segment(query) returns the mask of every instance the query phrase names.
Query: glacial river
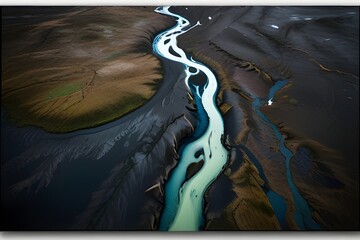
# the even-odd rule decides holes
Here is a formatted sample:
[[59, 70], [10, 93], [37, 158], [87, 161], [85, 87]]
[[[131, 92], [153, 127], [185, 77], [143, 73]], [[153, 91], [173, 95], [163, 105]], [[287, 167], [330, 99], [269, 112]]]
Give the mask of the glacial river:
[[[176, 167], [172, 172], [170, 177], [165, 186], [165, 207], [161, 219], [160, 226], [160, 230], [164, 230], [177, 231], [181, 230], [190, 231], [197, 231], [203, 225], [203, 196], [210, 184], [215, 180], [222, 170], [226, 162], [229, 154], [227, 150], [222, 144], [221, 140], [224, 133], [224, 124], [220, 113], [216, 105], [216, 95], [218, 88], [217, 79], [210, 69], [201, 63], [194, 60], [186, 55], [184, 51], [177, 46], [177, 37], [182, 34], [201, 24], [200, 22], [190, 28], [190, 22], [186, 19], [169, 11], [169, 7], [160, 7], [155, 10], [156, 12], [176, 18], [177, 24], [173, 27], [161, 33], [154, 39], [153, 46], [154, 51], [159, 55], [169, 60], [182, 63], [186, 74], [185, 81], [187, 88], [192, 95], [198, 107], [199, 120], [192, 140], [182, 147], [180, 158]], [[189, 164], [203, 161], [203, 167], [193, 176], [186, 181], [186, 172]], [[189, 81], [190, 77], [198, 74], [201, 72], [206, 75], [207, 80], [205, 85], [197, 86]]]
[[[155, 11], [159, 13], [177, 18], [177, 25], [161, 33], [154, 39], [153, 46], [154, 52], [169, 60], [182, 63], [186, 74], [185, 83], [197, 106], [198, 120], [194, 134], [180, 148], [180, 159], [177, 165], [173, 170], [165, 186], [165, 205], [160, 224], [160, 230], [181, 231], [198, 231], [203, 223], [203, 196], [210, 184], [215, 180], [222, 170], [228, 158], [228, 151], [222, 144], [221, 140], [224, 133], [224, 124], [220, 113], [216, 105], [216, 96], [218, 85], [215, 76], [209, 68], [187, 56], [184, 51], [177, 46], [177, 37], [182, 34], [201, 24], [200, 22], [191, 27], [189, 21], [181, 16], [170, 12], [168, 7], [159, 7]], [[290, 161], [293, 156], [292, 152], [286, 147], [283, 137], [277, 127], [260, 111], [260, 107], [266, 102], [271, 105], [276, 92], [286, 85], [287, 81], [279, 80], [269, 91], [268, 98], [264, 101], [254, 95], [253, 107], [258, 116], [271, 127], [279, 143], [279, 149], [285, 160], [287, 180], [294, 200], [295, 208], [294, 218], [299, 228], [303, 230], [317, 230], [321, 227], [312, 219], [311, 211], [306, 201], [301, 195], [293, 181], [290, 166]], [[268, 191], [267, 196], [282, 227], [285, 225], [285, 217], [286, 205], [282, 197], [272, 191]], [[187, 180], [186, 175], [188, 166], [192, 163], [198, 163], [202, 161], [203, 165], [196, 174]], [[194, 85], [189, 79], [201, 72], [206, 76], [206, 85]]]
[[[279, 143], [279, 149], [285, 160], [286, 174], [288, 185], [290, 188], [293, 197], [295, 208], [294, 218], [296, 223], [301, 230], [320, 230], [321, 226], [314, 221], [312, 217], [312, 213], [310, 208], [306, 200], [302, 197], [293, 180], [290, 166], [290, 162], [294, 154], [286, 147], [284, 138], [279, 130], [275, 124], [271, 123], [271, 121], [260, 111], [260, 107], [265, 103], [272, 104], [272, 101], [277, 91], [284, 87], [288, 82], [284, 80], [279, 80], [270, 88], [269, 92], [268, 97], [266, 101], [262, 101], [259, 97], [255, 97], [253, 103], [253, 107], [258, 116], [267, 124], [270, 126]], [[267, 194], [270, 202], [275, 210], [283, 208], [282, 206], [278, 206], [278, 196], [272, 191]], [[279, 216], [277, 216], [279, 220]], [[277, 204], [274, 203], [277, 202]]]

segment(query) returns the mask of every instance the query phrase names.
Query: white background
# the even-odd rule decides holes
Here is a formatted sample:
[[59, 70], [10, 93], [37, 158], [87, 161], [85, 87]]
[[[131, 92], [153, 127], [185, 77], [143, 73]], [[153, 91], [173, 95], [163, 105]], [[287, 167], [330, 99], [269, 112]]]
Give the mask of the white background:
[[149, 5], [153, 6], [170, 5], [237, 5], [355, 5], [360, 6], [360, 0], [286, 0], [228, 0], [164, 0], [0, 0], [0, 5], [88, 5], [113, 5]]

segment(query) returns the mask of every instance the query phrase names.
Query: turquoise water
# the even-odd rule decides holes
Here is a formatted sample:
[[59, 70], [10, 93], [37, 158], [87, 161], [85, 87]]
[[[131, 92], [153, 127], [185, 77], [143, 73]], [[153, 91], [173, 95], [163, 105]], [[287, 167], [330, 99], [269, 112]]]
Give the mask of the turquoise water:
[[[156, 12], [176, 18], [177, 24], [173, 27], [161, 33], [155, 37], [153, 44], [154, 52], [163, 57], [171, 61], [183, 63], [186, 75], [185, 82], [189, 92], [191, 92], [198, 110], [198, 116], [196, 128], [191, 138], [187, 139], [180, 148], [180, 158], [176, 167], [172, 170], [169, 178], [165, 185], [165, 204], [160, 223], [160, 230], [181, 231], [198, 231], [203, 224], [203, 197], [207, 189], [218, 176], [221, 172], [228, 159], [228, 151], [222, 144], [221, 139], [224, 133], [224, 124], [220, 113], [216, 105], [216, 96], [218, 88], [217, 80], [211, 70], [203, 64], [187, 56], [184, 51], [177, 46], [177, 37], [182, 34], [201, 24], [200, 22], [191, 27], [189, 21], [179, 15], [170, 12], [168, 7], [160, 7], [155, 10]], [[193, 176], [186, 181], [186, 172], [189, 164], [204, 161], [202, 168]], [[188, 79], [200, 73], [207, 78], [204, 85], [195, 85]]]
[[268, 188], [268, 180], [264, 173], [263, 169], [260, 163], [257, 158], [253, 155], [251, 151], [243, 145], [240, 145], [241, 149], [246, 153], [250, 160], [256, 167], [259, 172], [259, 176], [263, 179], [265, 183], [262, 189], [265, 193], [274, 211], [274, 213], [280, 224], [282, 230], [283, 229], [287, 229], [288, 227], [286, 219], [286, 212], [287, 206], [284, 198], [275, 192]]
[[[177, 37], [182, 34], [201, 24], [200, 22], [191, 27], [189, 21], [179, 15], [170, 12], [168, 7], [156, 8], [156, 12], [176, 18], [178, 24], [155, 37], [153, 44], [154, 52], [170, 60], [184, 64], [184, 70], [186, 74], [185, 83], [194, 98], [198, 111], [198, 117], [195, 132], [189, 139], [185, 140], [180, 148], [180, 159], [177, 166], [173, 169], [165, 187], [165, 205], [160, 224], [160, 230], [176, 230], [194, 231], [199, 230], [203, 223], [203, 196], [206, 190], [221, 172], [227, 160], [228, 152], [221, 143], [221, 138], [224, 132], [223, 121], [215, 102], [218, 87], [216, 78], [209, 68], [187, 56], [184, 51], [177, 46]], [[285, 142], [278, 128], [259, 110], [264, 103], [259, 97], [255, 97], [253, 103], [254, 110], [263, 121], [270, 126], [279, 142], [280, 151], [285, 159], [287, 181], [293, 197], [295, 206], [294, 219], [300, 229], [315, 230], [321, 228], [312, 218], [311, 211], [306, 201], [299, 192], [291, 176], [290, 161], [293, 156], [292, 152], [285, 146]], [[278, 219], [283, 229], [286, 227], [286, 204], [284, 198], [269, 189], [264, 189]], [[204, 161], [202, 168], [191, 178], [186, 181], [186, 171], [189, 164]], [[284, 79], [276, 82], [269, 92], [267, 102], [271, 104], [276, 92], [288, 83]], [[207, 81], [204, 86], [196, 86], [189, 81], [190, 77], [200, 72], [206, 75]], [[259, 163], [255, 161], [257, 168], [261, 169], [260, 174], [262, 178], [266, 178]]]
[[[260, 116], [263, 121], [271, 127], [275, 135], [279, 142], [280, 153], [282, 154], [285, 159], [287, 181], [291, 191], [294, 200], [295, 208], [294, 218], [296, 223], [301, 230], [320, 230], [322, 227], [313, 220], [311, 211], [309, 206], [306, 201], [301, 195], [298, 190], [292, 178], [290, 166], [290, 162], [293, 155], [291, 151], [285, 146], [285, 141], [276, 125], [272, 124], [268, 118], [260, 111], [260, 107], [265, 103], [258, 98], [260, 97], [256, 97], [253, 102], [253, 107], [256, 113]], [[274, 85], [269, 91], [268, 100], [267, 98], [266, 102], [273, 99], [277, 91], [279, 90], [287, 84], [287, 81], [283, 80], [278, 80]], [[271, 193], [267, 193], [270, 202], [275, 205], [282, 204], [280, 200]], [[277, 216], [281, 219], [284, 214], [283, 209], [275, 207], [275, 212]]]
[[280, 223], [281, 229], [287, 229], [288, 227], [286, 219], [286, 214], [287, 206], [284, 198], [275, 192], [271, 190], [270, 190], [266, 192], [267, 197], [274, 211], [275, 215]]

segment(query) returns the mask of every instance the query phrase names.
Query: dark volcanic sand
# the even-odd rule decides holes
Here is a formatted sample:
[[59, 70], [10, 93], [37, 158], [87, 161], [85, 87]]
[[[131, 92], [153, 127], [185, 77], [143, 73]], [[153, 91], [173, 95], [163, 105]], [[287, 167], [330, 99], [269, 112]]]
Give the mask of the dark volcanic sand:
[[[289, 229], [298, 229], [292, 218], [293, 210], [293, 200], [286, 181], [284, 160], [278, 150], [278, 144], [271, 130], [252, 110], [251, 101], [253, 96], [266, 97], [269, 89], [277, 79], [288, 79], [289, 85], [276, 94], [273, 106], [266, 106], [261, 109], [271, 121], [278, 125], [286, 138], [287, 145], [295, 155], [291, 165], [294, 181], [313, 212], [313, 217], [324, 229], [359, 230], [359, 177], [358, 173], [359, 115], [358, 107], [359, 97], [358, 81], [359, 73], [359, 7], [187, 7], [177, 7], [172, 9], [194, 23], [199, 20], [202, 24], [178, 39], [181, 47], [212, 68], [219, 78], [221, 85], [218, 102], [224, 118], [225, 128], [225, 139], [232, 148], [229, 166], [213, 185], [206, 198], [206, 229], [246, 230], [253, 229], [279, 229], [280, 225], [273, 214], [262, 187], [272, 189], [287, 201], [286, 221]], [[1, 134], [1, 200], [3, 229], [129, 229], [157, 229], [163, 205], [162, 189], [168, 173], [176, 163], [178, 147], [182, 139], [191, 133], [196, 122], [192, 104], [187, 97], [186, 88], [183, 82], [182, 66], [164, 61], [164, 82], [153, 98], [141, 108], [116, 121], [91, 129], [83, 130], [68, 134], [50, 134], [36, 128], [30, 127], [20, 129], [7, 122], [2, 111]], [[241, 150], [241, 143], [253, 153], [252, 157], [247, 156]], [[161, 186], [148, 192], [144, 191], [159, 182]], [[219, 193], [225, 198], [219, 200]], [[262, 169], [256, 168], [259, 163]]]
[[[233, 107], [224, 114], [225, 132], [232, 146], [242, 142], [258, 157], [270, 182], [270, 186], [291, 202], [284, 175], [284, 161], [276, 150], [277, 146], [269, 129], [252, 112], [250, 103], [238, 93], [247, 91], [248, 95], [266, 97], [269, 88], [272, 84], [262, 75], [258, 77], [261, 72], [270, 76], [272, 80], [285, 79], [291, 83], [278, 93], [272, 106], [261, 108], [269, 119], [280, 126], [288, 140], [288, 146], [295, 153], [301, 144], [309, 147], [313, 153], [310, 164], [305, 165], [301, 163], [302, 159], [296, 157], [292, 162], [293, 177], [299, 189], [314, 211], [313, 218], [322, 224], [324, 229], [359, 229], [358, 207], [359, 203], [359, 163], [359, 134], [359, 52], [359, 7], [210, 7], [202, 8], [191, 7], [187, 9], [180, 7], [175, 12], [182, 14], [194, 23], [200, 21], [203, 25], [180, 38], [180, 46], [186, 49], [217, 71], [223, 85], [220, 95], [222, 103]], [[328, 166], [321, 170], [319, 166]], [[247, 135], [246, 128], [251, 129]], [[243, 130], [242, 136], [238, 135]], [[209, 210], [209, 216], [213, 215]]]

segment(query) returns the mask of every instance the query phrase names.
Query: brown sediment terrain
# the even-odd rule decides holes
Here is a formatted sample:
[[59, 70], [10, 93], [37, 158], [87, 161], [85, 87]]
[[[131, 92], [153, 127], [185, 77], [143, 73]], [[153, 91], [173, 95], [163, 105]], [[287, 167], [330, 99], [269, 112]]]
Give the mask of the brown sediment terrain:
[[[352, 218], [354, 206], [354, 199], [359, 201], [359, 196], [355, 194], [358, 190], [356, 178], [356, 169], [350, 169], [342, 164], [345, 160], [342, 154], [315, 141], [311, 140], [300, 140], [295, 137], [288, 140], [288, 145], [292, 151], [296, 153], [291, 165], [294, 180], [303, 195], [308, 201], [309, 204], [314, 211], [314, 218], [319, 222], [327, 229], [345, 230], [354, 228], [356, 223], [351, 225], [346, 221], [342, 219]], [[318, 189], [314, 195], [314, 189]], [[285, 130], [284, 134], [288, 134]]]
[[66, 132], [96, 126], [118, 118], [142, 105], [153, 96], [162, 79], [161, 66], [160, 62], [152, 53], [151, 43], [154, 34], [171, 25], [172, 21], [154, 12], [152, 7], [118, 7], [30, 8], [24, 8], [3, 8], [2, 42], [2, 103], [5, 107], [11, 119], [15, 121], [17, 125], [32, 125], [40, 127], [52, 132]]
[[[194, 114], [186, 109], [193, 108], [193, 104], [187, 97], [182, 65], [163, 60], [163, 76], [165, 80], [157, 90], [156, 95], [149, 99], [143, 106], [116, 120], [99, 126], [63, 134], [47, 132], [35, 127], [15, 127], [6, 120], [6, 116], [2, 113], [1, 156], [1, 219], [1, 229], [16, 230], [32, 230], [36, 229], [51, 230], [69, 229], [128, 230], [156, 230], [159, 226], [159, 220], [163, 206], [163, 185], [179, 158], [177, 151], [181, 141], [193, 132], [196, 120]], [[141, 79], [153, 76], [151, 66], [155, 66], [148, 53], [151, 49], [151, 39], [156, 31], [145, 32], [148, 25], [156, 24], [155, 28], [165, 28], [174, 23], [172, 18], [153, 13], [154, 8], [103, 8], [116, 11], [123, 9], [124, 14], [128, 13], [131, 18], [123, 19], [118, 14], [111, 16], [117, 19], [114, 28], [132, 19], [146, 20], [136, 25], [141, 28], [134, 32], [140, 35], [129, 41], [129, 54], [109, 52], [109, 59], [99, 59], [100, 68], [96, 70], [98, 76], [116, 72], [121, 76], [137, 78], [148, 66], [149, 71]], [[64, 93], [76, 90], [79, 85], [73, 84], [64, 88], [49, 90], [49, 97], [56, 97]], [[90, 21], [101, 22], [96, 8], [84, 19], [84, 24]], [[129, 89], [145, 91], [138, 80], [135, 85], [123, 84]], [[133, 31], [126, 32], [120, 31], [124, 40], [129, 39]], [[43, 8], [34, 7], [33, 11], [48, 12], [53, 8]], [[119, 63], [123, 66], [120, 73], [112, 62]], [[146, 191], [157, 183], [159, 187]], [[111, 18], [104, 26], [114, 23]], [[117, 97], [118, 92], [105, 98]], [[118, 89], [122, 93], [129, 90], [125, 88]], [[151, 79], [149, 89], [155, 87]], [[128, 106], [134, 103], [123, 101]], [[80, 43], [74, 50], [81, 49]], [[133, 61], [139, 65], [133, 67]], [[158, 67], [155, 74], [160, 74]]]
[[[279, 79], [285, 79], [290, 82], [277, 93], [272, 106], [264, 106], [260, 109], [271, 121], [280, 127], [288, 147], [295, 155], [291, 161], [291, 168], [294, 181], [302, 195], [309, 204], [314, 219], [325, 229], [357, 229], [359, 224], [358, 153], [358, 98], [359, 64], [358, 45], [359, 39], [358, 8], [316, 8], [292, 7], [288, 8], [276, 7], [272, 8], [246, 7], [213, 7], [204, 9], [195, 7], [187, 9], [177, 8], [178, 12], [194, 22], [199, 21], [203, 24], [196, 30], [180, 37], [180, 45], [191, 52], [197, 60], [204, 62], [216, 72], [221, 85], [218, 98], [219, 108], [224, 117], [226, 139], [233, 148], [240, 144], [245, 145], [254, 155], [260, 164], [269, 183], [269, 188], [285, 198], [287, 205], [286, 219], [288, 229], [298, 229], [293, 219], [294, 209], [293, 197], [287, 184], [284, 158], [279, 152], [278, 142], [271, 130], [254, 112], [251, 105], [255, 96], [265, 99], [271, 86]], [[244, 229], [254, 229], [257, 221], [261, 221], [261, 216], [253, 217], [251, 211], [242, 211], [242, 218], [249, 223]], [[303, 164], [300, 156], [302, 143], [312, 143], [308, 148], [317, 153], [316, 157], [309, 155], [307, 164]], [[209, 229], [222, 228], [226, 210], [220, 218], [214, 218], [210, 212], [207, 216], [210, 222]], [[225, 209], [233, 209], [243, 196], [239, 196]], [[260, 199], [262, 193], [253, 191], [245, 194]], [[274, 225], [268, 224], [261, 227], [276, 229]], [[232, 229], [240, 226], [230, 221]], [[229, 168], [236, 166], [234, 162], [230, 161]], [[238, 188], [233, 178], [234, 189]], [[207, 201], [212, 202], [212, 198], [208, 196]], [[240, 165], [239, 170], [245, 166]]]
[[[253, 100], [257, 95], [266, 99], [269, 89], [273, 84], [273, 80], [270, 75], [251, 62], [235, 57], [226, 51], [201, 51], [195, 55], [199, 60], [209, 65], [218, 75], [221, 86], [218, 98], [220, 103], [219, 108], [224, 118], [225, 131], [229, 145], [235, 147], [239, 144], [244, 144], [249, 148], [259, 161], [269, 181], [270, 188], [287, 199], [287, 223], [290, 229], [297, 229], [292, 217], [294, 210], [294, 205], [291, 193], [287, 183], [284, 160], [279, 151], [277, 142], [275, 138], [271, 133], [271, 129], [260, 120], [253, 111], [251, 105]], [[209, 219], [212, 225], [209, 225], [209, 229], [219, 229], [224, 225], [219, 223], [225, 219], [237, 217], [238, 221], [229, 224], [235, 229], [249, 230], [254, 229], [261, 229], [274, 230], [279, 229], [279, 223], [272, 218], [271, 214], [267, 216], [261, 209], [254, 210], [254, 205], [243, 204], [241, 210], [237, 210], [233, 217], [230, 213], [234, 212], [240, 201], [245, 203], [244, 195], [248, 202], [260, 199], [265, 200], [260, 204], [270, 207], [265, 194], [261, 189], [262, 181], [256, 181], [251, 184], [254, 189], [247, 190], [235, 183], [234, 177], [231, 177], [237, 197], [228, 207], [225, 214], [219, 218]], [[247, 162], [242, 164], [237, 171], [237, 176], [241, 178], [245, 178], [249, 179], [247, 172], [243, 169], [249, 169], [250, 164], [255, 170], [256, 168], [248, 159]], [[225, 60], [223, 64], [218, 63], [217, 59]], [[209, 48], [214, 49], [211, 43]], [[254, 211], [259, 211], [255, 215]], [[261, 179], [258, 175], [257, 179]]]
[[[358, 113], [358, 20], [359, 8], [280, 7], [171, 7], [170, 11], [176, 11], [195, 24], [199, 19], [202, 24], [178, 38], [179, 47], [214, 70], [221, 84], [217, 101], [224, 120], [224, 141], [231, 150], [231, 157], [223, 172], [205, 195], [204, 230], [299, 230], [294, 218], [295, 204], [288, 184], [284, 158], [279, 151], [279, 143], [272, 130], [254, 111], [252, 101], [257, 95], [265, 100], [270, 87], [281, 78], [290, 82], [275, 95], [272, 106], [264, 106], [260, 109], [280, 130], [287, 146], [295, 154], [290, 163], [292, 176], [299, 191], [309, 205], [314, 220], [325, 230], [358, 230], [359, 216]], [[52, 134], [36, 128], [15, 128], [2, 119], [2, 148], [1, 197], [2, 219], [6, 220], [5, 229], [28, 230], [40, 229], [53, 230], [75, 229], [110, 230], [157, 230], [165, 203], [164, 186], [179, 158], [178, 152], [183, 140], [188, 138], [196, 127], [196, 107], [184, 83], [183, 66], [163, 59], [164, 80], [157, 92], [145, 105], [117, 120], [101, 126], [65, 134]], [[110, 117], [115, 108], [97, 104], [105, 99], [116, 102], [117, 114], [130, 105], [135, 107], [138, 102], [128, 100], [128, 88], [141, 99], [153, 93], [154, 81], [159, 75], [159, 64], [149, 53], [149, 36], [142, 31], [155, 22], [164, 27], [171, 25], [171, 18], [154, 14], [151, 8], [65, 8], [59, 16], [57, 12], [41, 18], [29, 17], [14, 19], [3, 17], [15, 27], [2, 30], [13, 33], [3, 36], [3, 47], [18, 38], [18, 44], [12, 49], [17, 58], [1, 53], [13, 62], [4, 65], [3, 74], [18, 82], [1, 98], [21, 109], [25, 109], [17, 98], [20, 92], [29, 100], [33, 93], [38, 99], [61, 99], [53, 106], [79, 106], [93, 95], [96, 105], [107, 114], [88, 114], [83, 118]], [[27, 71], [23, 73], [34, 81], [41, 71], [46, 72], [36, 91], [24, 95], [27, 83], [16, 78], [22, 75], [9, 68], [17, 60]], [[276, 193], [285, 201], [283, 222], [278, 218], [267, 194], [268, 190]], [[50, 41], [52, 46], [58, 46], [57, 38], [66, 46], [67, 41], [62, 34], [75, 37], [73, 46], [62, 52], [58, 47], [42, 50]], [[47, 104], [31, 98], [32, 111], [44, 115], [54, 112], [41, 109]], [[49, 79], [60, 80], [71, 75], [79, 80], [58, 86]], [[82, 27], [70, 32], [67, 24], [73, 17]], [[201, 165], [194, 165], [188, 168], [187, 177], [191, 176]], [[124, 76], [137, 84], [118, 82], [117, 76]], [[142, 77], [144, 69], [152, 79], [149, 83]], [[21, 46], [28, 46], [26, 38], [21, 37], [23, 32], [28, 33], [29, 51]], [[34, 34], [49, 27], [63, 31], [50, 31]], [[85, 99], [79, 96], [78, 89], [84, 89]], [[120, 19], [128, 13], [135, 18]], [[121, 51], [111, 50], [114, 43]], [[40, 61], [46, 68], [38, 69]], [[112, 34], [122, 37], [112, 40]], [[148, 20], [139, 23], [135, 19], [144, 19]], [[110, 94], [113, 90], [123, 95]], [[109, 42], [100, 46], [100, 40]], [[82, 125], [85, 120], [79, 117], [79, 121]], [[80, 60], [86, 65], [77, 65]], [[34, 41], [35, 37], [45, 41]], [[72, 96], [68, 100], [63, 94]], [[88, 26], [89, 21], [96, 25]], [[52, 64], [58, 64], [54, 70]]]
[[233, 190], [236, 194], [236, 198], [224, 211], [221, 217], [210, 220], [207, 227], [208, 230], [250, 230], [279, 230], [280, 226], [278, 221], [275, 216], [274, 212], [265, 194], [261, 188], [265, 183], [261, 178], [257, 169], [251, 162], [244, 152], [245, 159], [244, 162], [236, 172], [232, 173], [229, 177], [233, 183]]
[[[278, 143], [270, 128], [261, 121], [251, 109], [251, 104], [254, 96], [261, 95], [265, 96], [271, 85], [269, 84], [272, 80], [268, 78], [266, 73], [259, 72], [250, 67], [245, 68], [235, 67], [235, 72], [227, 79], [219, 78], [226, 83], [226, 87], [222, 88], [219, 94], [221, 101], [220, 110], [224, 117], [225, 131], [229, 145], [235, 147], [239, 144], [245, 145], [250, 149], [261, 165], [266, 176], [269, 181], [269, 188], [286, 198], [287, 208], [286, 216], [289, 229], [297, 229], [296, 225], [292, 217], [294, 213], [294, 205], [291, 193], [287, 184], [287, 180], [285, 170], [285, 162], [279, 151]], [[260, 208], [259, 205], [272, 209], [261, 186], [265, 184], [259, 176], [256, 167], [247, 157], [245, 162], [241, 164], [236, 173], [229, 178], [233, 181], [234, 190], [238, 197], [229, 205], [223, 216], [213, 219], [209, 219], [214, 225], [210, 225], [209, 229], [215, 228], [220, 229], [223, 225], [218, 222], [233, 218], [238, 220], [234, 222], [236, 227], [231, 229], [252, 230], [252, 229], [275, 230], [280, 229], [279, 224], [274, 216], [265, 210]], [[250, 188], [237, 184], [236, 178], [248, 179]], [[241, 211], [235, 207], [241, 205]], [[241, 76], [246, 76], [245, 81], [241, 78]], [[258, 89], [253, 85], [262, 86]], [[248, 173], [251, 168], [254, 173]], [[231, 161], [230, 166], [235, 165]]]

